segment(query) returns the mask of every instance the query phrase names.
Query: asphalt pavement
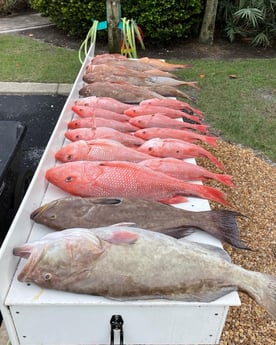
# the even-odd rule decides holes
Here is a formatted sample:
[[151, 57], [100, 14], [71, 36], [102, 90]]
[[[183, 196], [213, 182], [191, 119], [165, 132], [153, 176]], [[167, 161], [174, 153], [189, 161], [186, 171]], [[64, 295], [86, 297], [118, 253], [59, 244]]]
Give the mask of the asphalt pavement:
[[[10, 168], [5, 172], [6, 176], [2, 176], [0, 191], [0, 205], [11, 201], [7, 195], [10, 191], [6, 191], [7, 185], [11, 190], [13, 195], [18, 199], [15, 206], [11, 208], [8, 219], [1, 219], [1, 236], [7, 232], [11, 222], [17, 210], [18, 204], [23, 197], [34, 172], [38, 164], [68, 96], [72, 88], [72, 84], [46, 83], [30, 83], [4, 82], [0, 81], [0, 126], [2, 121], [16, 121], [21, 123], [25, 129], [20, 143], [20, 147], [17, 147], [18, 153], [15, 159], [15, 154], [9, 162]], [[0, 19], [0, 35], [3, 35], [23, 30], [27, 30], [52, 25], [47, 17], [43, 17], [38, 13], [29, 13], [22, 15], [12, 15]], [[8, 335], [3, 322], [0, 329], [0, 345], [6, 345], [8, 342]], [[14, 182], [15, 186], [11, 185], [13, 161], [16, 159], [17, 169], [19, 173]], [[0, 144], [8, 146], [6, 141]], [[6, 147], [7, 151], [11, 148]]]

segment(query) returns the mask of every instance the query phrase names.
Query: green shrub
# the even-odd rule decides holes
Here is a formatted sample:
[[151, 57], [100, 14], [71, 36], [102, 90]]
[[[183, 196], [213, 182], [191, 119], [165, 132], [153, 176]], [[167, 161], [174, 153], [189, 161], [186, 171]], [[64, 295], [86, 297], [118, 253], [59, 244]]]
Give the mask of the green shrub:
[[5, 15], [20, 11], [21, 10], [28, 9], [29, 6], [28, 1], [29, 0], [0, 0], [0, 15]]
[[236, 38], [241, 37], [247, 38], [251, 40], [251, 45], [258, 46], [270, 47], [275, 39], [276, 37], [276, 4], [275, 0], [252, 0], [236, 1], [224, 0], [219, 3], [217, 21], [223, 28], [229, 40], [233, 42]]
[[[200, 0], [192, 0], [188, 1], [176, 0], [130, 0], [125, 2], [121, 0], [122, 17], [135, 20], [142, 29], [146, 39], [155, 39], [164, 41], [168, 41], [175, 38], [184, 38], [197, 33], [201, 20], [204, 1]], [[101, 21], [106, 21], [106, 0], [96, 0], [92, 1], [72, 0], [68, 1], [56, 0], [29, 0], [32, 8], [50, 17], [50, 20], [54, 23], [61, 29], [70, 35], [84, 37], [92, 25], [91, 18]]]

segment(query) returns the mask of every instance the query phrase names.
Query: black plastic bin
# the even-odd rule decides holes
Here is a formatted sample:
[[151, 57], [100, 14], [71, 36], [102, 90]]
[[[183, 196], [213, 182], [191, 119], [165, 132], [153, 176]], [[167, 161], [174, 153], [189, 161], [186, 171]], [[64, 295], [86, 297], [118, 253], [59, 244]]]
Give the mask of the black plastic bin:
[[10, 225], [16, 212], [20, 202], [18, 196], [18, 183], [22, 174], [21, 159], [22, 156], [21, 151], [21, 144], [25, 131], [25, 127], [21, 122], [15, 121], [0, 121], [0, 218], [1, 224], [0, 243], [0, 247], [8, 231]]

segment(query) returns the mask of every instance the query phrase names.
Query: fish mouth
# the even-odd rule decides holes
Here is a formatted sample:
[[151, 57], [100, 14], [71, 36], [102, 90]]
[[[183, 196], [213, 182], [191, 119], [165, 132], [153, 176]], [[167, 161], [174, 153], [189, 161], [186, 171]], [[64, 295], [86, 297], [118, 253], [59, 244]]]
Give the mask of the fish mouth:
[[50, 205], [46, 204], [38, 208], [31, 213], [30, 217], [33, 221], [38, 215], [39, 217], [39, 214], [46, 210], [49, 206]]
[[18, 281], [23, 282], [30, 282], [33, 280], [29, 277], [31, 277], [33, 272], [34, 272], [35, 268], [39, 262], [41, 257], [43, 254], [37, 255], [37, 253], [33, 253], [32, 251], [29, 256], [27, 260], [27, 261], [22, 269], [19, 273], [17, 277]]

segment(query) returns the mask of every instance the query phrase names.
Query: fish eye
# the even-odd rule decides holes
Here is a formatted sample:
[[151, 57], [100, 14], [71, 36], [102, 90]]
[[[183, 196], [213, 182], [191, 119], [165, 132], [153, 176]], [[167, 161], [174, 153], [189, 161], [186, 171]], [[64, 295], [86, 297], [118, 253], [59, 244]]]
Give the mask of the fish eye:
[[75, 137], [76, 139], [80, 139], [80, 135], [76, 135]]
[[146, 134], [146, 133], [145, 129], [143, 132], [142, 130], [142, 134]]
[[52, 274], [50, 273], [45, 273], [44, 276], [44, 280], [46, 281], [51, 280], [52, 276]]
[[72, 182], [72, 178], [73, 177], [69, 176], [65, 178], [65, 182]]
[[67, 160], [72, 160], [73, 157], [72, 154], [68, 154], [70, 155], [67, 155]]
[[50, 216], [51, 221], [52, 220], [55, 220], [56, 219], [56, 215], [54, 214]]
[[150, 147], [149, 146], [148, 151], [150, 151], [154, 148]]

